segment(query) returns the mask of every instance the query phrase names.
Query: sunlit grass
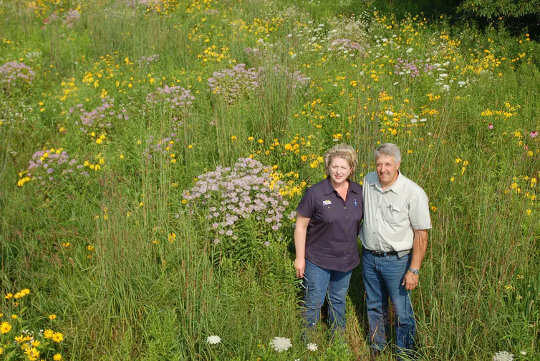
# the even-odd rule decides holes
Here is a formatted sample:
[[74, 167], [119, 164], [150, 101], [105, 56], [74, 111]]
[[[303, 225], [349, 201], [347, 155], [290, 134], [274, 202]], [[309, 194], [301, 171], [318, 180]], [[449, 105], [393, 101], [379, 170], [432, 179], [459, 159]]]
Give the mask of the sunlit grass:
[[[292, 271], [292, 225], [289, 217], [306, 188], [324, 177], [322, 154], [339, 141], [353, 145], [359, 152], [358, 181], [373, 168], [372, 152], [377, 143], [391, 141], [402, 147], [402, 172], [427, 190], [433, 223], [428, 253], [421, 272], [420, 288], [412, 293], [422, 360], [490, 360], [497, 351], [511, 351], [516, 359], [531, 360], [538, 358], [539, 293], [537, 188], [539, 175], [538, 118], [538, 46], [527, 33], [514, 39], [489, 29], [485, 34], [464, 26], [459, 32], [442, 22], [433, 24], [420, 15], [400, 20], [365, 6], [353, 18], [335, 16], [339, 5], [311, 2], [303, 8], [287, 2], [186, 0], [182, 1], [5, 1], [0, 7], [0, 68], [0, 97], [0, 251], [1, 257], [0, 356], [31, 360], [40, 351], [39, 359], [102, 360], [288, 360], [292, 359], [339, 360], [368, 357], [360, 268], [354, 272], [348, 302], [348, 322], [344, 342], [328, 340], [324, 324], [316, 334], [317, 351], [309, 351], [301, 341], [301, 288]], [[214, 205], [227, 206], [217, 195], [191, 203], [185, 193], [206, 173], [234, 165], [239, 158], [252, 158], [268, 168], [268, 183], [288, 204], [279, 227], [270, 232], [265, 213], [231, 225], [231, 238], [217, 240], [206, 214]], [[240, 75], [219, 83], [208, 80], [235, 68], [252, 70], [254, 84], [242, 80]], [[293, 346], [278, 354], [269, 343], [275, 337], [287, 337]], [[44, 335], [47, 328], [63, 336], [59, 343]], [[206, 341], [212, 334], [220, 337], [219, 344]], [[27, 288], [31, 292], [24, 297], [13, 297]]]

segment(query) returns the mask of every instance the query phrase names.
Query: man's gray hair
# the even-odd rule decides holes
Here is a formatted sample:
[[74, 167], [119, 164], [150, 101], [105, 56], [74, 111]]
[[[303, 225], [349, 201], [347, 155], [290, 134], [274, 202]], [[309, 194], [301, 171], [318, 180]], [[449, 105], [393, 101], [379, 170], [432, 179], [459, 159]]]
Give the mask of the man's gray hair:
[[376, 160], [381, 154], [393, 157], [395, 161], [399, 163], [401, 160], [401, 154], [400, 150], [398, 146], [392, 143], [385, 143], [376, 148], [376, 149], [374, 153], [375, 159]]

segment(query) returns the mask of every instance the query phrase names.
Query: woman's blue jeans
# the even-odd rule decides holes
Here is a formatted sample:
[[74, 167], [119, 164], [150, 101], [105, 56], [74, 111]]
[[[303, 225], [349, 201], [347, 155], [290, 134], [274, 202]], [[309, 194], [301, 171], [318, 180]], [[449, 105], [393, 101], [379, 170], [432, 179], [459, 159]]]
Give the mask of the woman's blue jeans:
[[346, 301], [346, 297], [348, 290], [352, 271], [346, 272], [327, 270], [312, 263], [306, 259], [306, 264], [303, 281], [305, 289], [305, 297], [304, 301], [305, 305], [304, 316], [307, 328], [313, 328], [318, 322], [321, 308], [324, 302], [326, 295], [328, 296], [328, 321], [330, 326], [333, 331], [345, 328], [346, 320], [345, 315]]
[[414, 339], [416, 328], [413, 310], [408, 292], [401, 283], [410, 263], [411, 254], [398, 258], [398, 255], [376, 256], [364, 250], [362, 258], [363, 278], [366, 294], [367, 315], [369, 326], [370, 343], [372, 348], [381, 350], [387, 345], [388, 303], [389, 296], [394, 307], [395, 315], [396, 343], [399, 352], [414, 349]]

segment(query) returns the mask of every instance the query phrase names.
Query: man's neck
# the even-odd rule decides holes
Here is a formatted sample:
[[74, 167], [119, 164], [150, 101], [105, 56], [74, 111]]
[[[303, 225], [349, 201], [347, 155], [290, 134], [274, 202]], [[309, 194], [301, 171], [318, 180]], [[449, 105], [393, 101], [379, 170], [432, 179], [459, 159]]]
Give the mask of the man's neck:
[[399, 170], [397, 174], [395, 177], [392, 181], [387, 184], [382, 184], [381, 182], [381, 186], [382, 190], [386, 190], [390, 187], [396, 182], [399, 177]]

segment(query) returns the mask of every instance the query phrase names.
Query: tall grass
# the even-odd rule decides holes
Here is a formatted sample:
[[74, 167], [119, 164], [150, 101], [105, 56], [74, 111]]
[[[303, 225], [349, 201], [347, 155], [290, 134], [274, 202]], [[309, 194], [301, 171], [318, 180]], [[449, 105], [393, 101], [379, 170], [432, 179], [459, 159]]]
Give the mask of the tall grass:
[[[252, 157], [273, 168], [272, 176], [285, 182], [282, 189], [292, 212], [306, 187], [323, 178], [322, 153], [338, 141], [352, 144], [359, 152], [360, 166], [355, 178], [359, 180], [373, 168], [372, 151], [378, 142], [392, 141], [402, 147], [402, 172], [422, 186], [429, 195], [433, 227], [418, 289], [411, 293], [418, 323], [419, 356], [425, 360], [487, 360], [498, 351], [510, 351], [518, 360], [538, 359], [540, 272], [539, 268], [537, 184], [539, 176], [538, 145], [538, 45], [524, 35], [516, 39], [490, 29], [485, 35], [467, 27], [458, 28], [412, 16], [399, 21], [364, 4], [353, 3], [357, 18], [335, 17], [351, 8], [344, 2], [278, 2], [158, 1], [146, 7], [135, 1], [37, 1], [46, 14], [38, 16], [25, 0], [0, 2], [0, 65], [10, 61], [24, 62], [36, 72], [34, 81], [0, 86], [0, 286], [0, 323], [9, 322], [13, 329], [0, 336], [0, 350], [13, 359], [26, 359], [20, 346], [12, 342], [24, 329], [41, 338], [40, 330], [51, 328], [64, 334], [64, 341], [55, 346], [66, 360], [328, 360], [369, 359], [361, 268], [354, 270], [348, 301], [347, 330], [342, 340], [328, 340], [324, 324], [315, 335], [318, 351], [307, 351], [301, 337], [301, 287], [293, 272], [292, 223], [286, 220], [278, 231], [261, 237], [251, 228], [238, 226], [239, 242], [262, 245], [257, 261], [243, 263], [221, 252], [219, 243], [214, 245], [209, 222], [191, 211], [181, 192], [192, 187], [198, 176], [222, 166], [232, 166], [239, 157]], [[61, 147], [82, 163], [101, 165], [97, 171], [85, 166], [89, 177], [60, 177], [42, 184], [36, 179], [18, 187], [34, 151]], [[129, 119], [114, 119], [103, 143], [82, 132], [68, 109], [80, 103], [89, 111], [99, 104], [104, 91], [128, 112]], [[208, 78], [239, 63], [261, 70], [261, 88], [244, 92], [233, 104], [209, 90]], [[195, 98], [193, 104], [181, 109], [147, 103], [146, 95], [165, 85], [188, 88]], [[399, 58], [436, 67], [415, 77], [396, 74]], [[357, 42], [365, 50], [331, 50], [331, 40], [344, 38]], [[275, 336], [290, 337], [294, 347], [279, 354], [268, 343]], [[309, 84], [296, 86], [275, 66], [310, 77]], [[71, 28], [63, 23], [65, 11], [80, 4], [80, 18]], [[148, 156], [148, 149], [175, 132], [174, 142]], [[5, 295], [26, 288], [32, 292], [17, 304]], [[209, 335], [220, 335], [222, 342], [213, 346], [206, 341]], [[41, 357], [50, 361], [54, 352], [45, 350]], [[260, 226], [254, 212], [250, 227]], [[50, 20], [55, 8], [58, 20]], [[196, 205], [208, 211], [204, 201]]]

